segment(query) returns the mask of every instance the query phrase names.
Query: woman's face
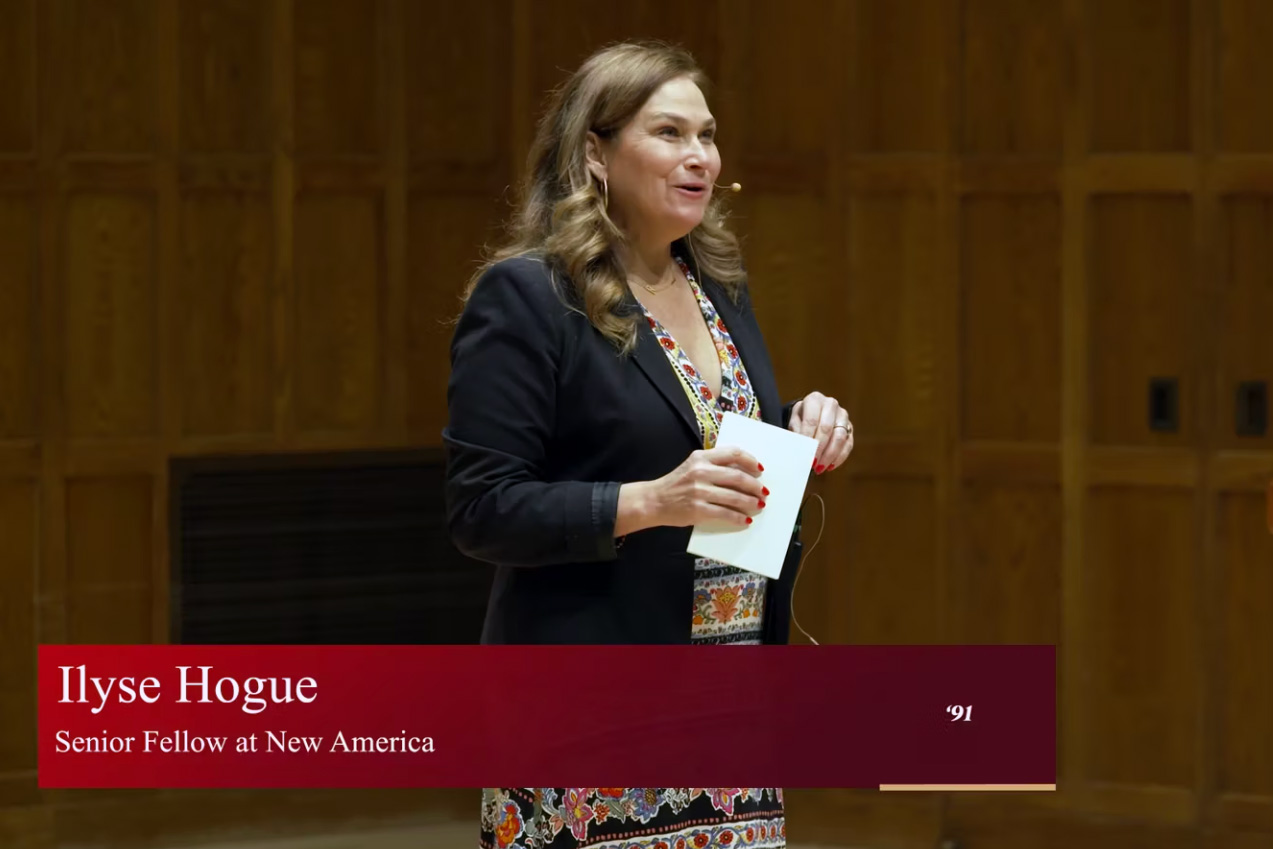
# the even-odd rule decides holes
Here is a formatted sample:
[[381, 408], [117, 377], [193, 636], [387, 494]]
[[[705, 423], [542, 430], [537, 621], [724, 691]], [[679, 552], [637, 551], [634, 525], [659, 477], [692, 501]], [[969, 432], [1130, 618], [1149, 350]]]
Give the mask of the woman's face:
[[616, 136], [598, 145], [590, 144], [590, 159], [600, 158], [599, 176], [608, 179], [609, 213], [618, 225], [642, 241], [673, 241], [688, 233], [701, 222], [722, 164], [715, 142], [715, 121], [698, 86], [686, 77], [667, 82], [652, 95], [637, 114]]

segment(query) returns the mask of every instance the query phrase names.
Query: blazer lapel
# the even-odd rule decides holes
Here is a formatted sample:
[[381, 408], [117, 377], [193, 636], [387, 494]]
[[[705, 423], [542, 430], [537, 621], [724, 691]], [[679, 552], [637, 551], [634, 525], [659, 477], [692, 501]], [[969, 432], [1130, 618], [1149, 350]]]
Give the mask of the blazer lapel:
[[634, 310], [639, 317], [637, 324], [637, 342], [632, 355], [635, 362], [647, 378], [651, 381], [688, 429], [689, 434], [696, 444], [702, 445], [702, 436], [689, 400], [681, 383], [668, 360], [667, 355], [644, 316], [638, 301], [629, 293], [626, 300], [629, 311]]

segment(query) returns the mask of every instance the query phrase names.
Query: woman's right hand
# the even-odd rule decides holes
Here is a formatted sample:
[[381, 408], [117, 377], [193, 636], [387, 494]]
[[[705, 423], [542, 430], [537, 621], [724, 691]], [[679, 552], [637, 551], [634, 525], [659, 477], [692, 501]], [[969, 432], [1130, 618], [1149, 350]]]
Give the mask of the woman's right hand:
[[[677, 468], [660, 478], [638, 484], [625, 484], [620, 491], [620, 513], [616, 536], [647, 527], [663, 526], [684, 527], [710, 522], [745, 527], [763, 507], [769, 490], [758, 480], [763, 468], [754, 457], [737, 447], [695, 450]], [[630, 509], [623, 509], [625, 499]]]

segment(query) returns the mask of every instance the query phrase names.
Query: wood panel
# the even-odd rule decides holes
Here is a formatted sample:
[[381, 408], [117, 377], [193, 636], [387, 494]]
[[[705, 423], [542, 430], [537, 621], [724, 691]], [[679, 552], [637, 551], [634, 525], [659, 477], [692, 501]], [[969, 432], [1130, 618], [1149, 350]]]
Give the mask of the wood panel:
[[147, 478], [75, 478], [66, 483], [67, 573], [67, 605], [68, 637], [71, 642], [109, 644], [150, 643], [152, 639], [152, 565], [154, 554], [153, 529], [153, 481]]
[[374, 433], [379, 422], [382, 379], [383, 232], [383, 218], [376, 197], [364, 195], [317, 194], [299, 197], [296, 210], [296, 324], [297, 424], [302, 431], [346, 431], [365, 434]]
[[944, 150], [951, 128], [943, 91], [943, 61], [951, 48], [953, 29], [948, 24], [957, 5], [938, 0], [919, 0], [904, 4], [875, 0], [855, 0], [846, 53], [850, 63], [846, 108], [852, 119], [848, 123], [846, 144], [854, 151], [929, 152]]
[[36, 719], [35, 679], [36, 641], [35, 611], [38, 525], [37, 486], [33, 480], [0, 480], [0, 575], [4, 576], [3, 590], [0, 594], [0, 699], [0, 776], [34, 770], [36, 765], [36, 738], [32, 732]]
[[1060, 446], [1025, 443], [972, 443], [963, 445], [959, 450], [957, 460], [961, 475], [968, 480], [986, 479], [997, 482], [1056, 486], [1060, 484], [1062, 476]]
[[1065, 42], [1056, 35], [1062, 31], [1062, 4], [1051, 0], [965, 0], [962, 15], [962, 108], [960, 140], [963, 152], [981, 155], [1060, 155], [1062, 144], [1063, 93], [1067, 74]]
[[[1241, 195], [1224, 197], [1221, 218], [1220, 255], [1221, 325], [1225, 330], [1218, 340], [1220, 363], [1217, 419], [1220, 424], [1219, 444], [1227, 449], [1273, 449], [1273, 429], [1268, 427], [1267, 395], [1273, 388], [1273, 333], [1269, 333], [1268, 316], [1273, 315], [1273, 197], [1265, 195]], [[1266, 432], [1262, 435], [1241, 435], [1238, 430], [1238, 410], [1237, 393], [1240, 384], [1248, 381], [1263, 381], [1266, 394]]]
[[846, 552], [833, 560], [837, 573], [825, 602], [831, 642], [862, 644], [919, 644], [940, 642], [944, 607], [941, 603], [943, 583], [937, 569], [935, 496], [932, 482], [886, 479], [856, 479], [851, 483], [846, 511], [828, 521], [845, 529], [838, 534], [829, 532], [823, 539], [830, 550]]
[[1136, 449], [1096, 447], [1086, 452], [1085, 480], [1092, 485], [1128, 485], [1158, 488], [1192, 489], [1203, 484], [1204, 464], [1196, 451], [1180, 448], [1152, 449]]
[[[1197, 340], [1199, 307], [1191, 274], [1192, 216], [1188, 198], [1169, 196], [1099, 196], [1092, 201], [1090, 282], [1087, 296], [1091, 344], [1089, 358], [1091, 438], [1095, 444], [1150, 446], [1185, 445], [1197, 438]], [[1179, 428], [1175, 433], [1149, 430], [1149, 381], [1158, 378], [1176, 379], [1179, 387]]]
[[473, 789], [397, 788], [344, 788], [299, 790], [185, 789], [148, 793], [138, 790], [129, 791], [113, 804], [100, 801], [107, 791], [92, 791], [97, 803], [67, 804], [57, 811], [52, 840], [39, 848], [103, 845], [126, 847], [204, 843], [210, 840], [233, 841], [241, 835], [260, 835], [262, 840], [278, 840], [284, 830], [303, 840], [333, 839], [359, 840], [359, 827], [370, 830], [453, 822], [472, 813], [475, 798]]
[[[151, 578], [150, 568], [151, 482], [145, 478], [77, 478], [68, 481], [66, 487], [67, 525], [76, 529], [68, 541], [68, 590], [71, 594], [120, 586], [136, 587], [148, 584]], [[112, 556], [111, 546], [124, 546], [120, 557]]]
[[273, 432], [273, 391], [275, 383], [272, 340], [273, 312], [269, 283], [272, 267], [271, 221], [268, 197], [259, 193], [199, 192], [181, 198], [181, 270], [176, 289], [181, 356], [182, 435], [190, 436], [225, 436]]
[[1084, 687], [1084, 777], [1090, 782], [1154, 792], [1153, 788], [1175, 788], [1181, 795], [1139, 802], [1136, 815], [1189, 817], [1179, 804], [1191, 799], [1197, 775], [1196, 728], [1200, 682], [1198, 660], [1200, 612], [1196, 574], [1197, 535], [1192, 494], [1110, 487], [1093, 490], [1088, 496], [1087, 551], [1083, 576], [1084, 642], [1081, 648], [1086, 680], [1072, 685]]
[[68, 432], [74, 437], [138, 437], [154, 435], [157, 423], [157, 353], [156, 230], [154, 198], [143, 194], [83, 194], [68, 198], [64, 239], [66, 251], [64, 353], [66, 366], [65, 387]]
[[1062, 537], [1061, 498], [1058, 488], [1007, 484], [985, 481], [968, 481], [960, 494], [960, 550], [948, 597], [956, 619], [954, 641], [975, 644], [1057, 644], [1061, 642], [1061, 553]]
[[814, 389], [813, 378], [824, 386], [837, 384], [844, 371], [836, 368], [834, 355], [827, 346], [836, 335], [833, 322], [829, 327], [825, 320], [828, 315], [842, 315], [847, 298], [843, 288], [814, 284], [836, 274], [829, 244], [825, 201], [802, 196], [769, 194], [737, 201], [739, 228], [750, 244], [748, 272], [751, 293], [761, 327], [782, 327], [790, 342], [769, 348], [783, 400], [793, 400]]
[[61, 109], [60, 120], [64, 133], [60, 147], [67, 153], [152, 153], [157, 143], [157, 105], [156, 4], [145, 0], [59, 0], [50, 6], [55, 40], [54, 54], [62, 58], [54, 66], [58, 88], [54, 103]]
[[408, 428], [422, 440], [437, 441], [446, 421], [445, 409], [437, 400], [446, 396], [449, 369], [438, 366], [449, 362], [453, 320], [461, 309], [460, 295], [464, 284], [474, 268], [482, 245], [491, 233], [494, 223], [490, 202], [483, 198], [438, 197], [420, 192], [411, 198], [409, 215], [407, 311]]
[[[509, 159], [508, 136], [511, 128], [510, 87], [512, 60], [512, 5], [509, 0], [452, 6], [431, 4], [421, 0], [410, 0], [405, 4], [406, 48], [405, 84], [407, 149], [413, 162], [446, 163], [448, 167], [477, 166], [505, 177]], [[495, 210], [495, 204], [488, 199], [488, 209]], [[485, 57], [483, 61], [474, 61], [474, 55]]]
[[1267, 833], [1232, 831], [1210, 831], [1204, 835], [1203, 845], [1204, 849], [1273, 849], [1273, 836]]
[[54, 846], [53, 819], [52, 808], [33, 805], [27, 805], [8, 809], [0, 808], [0, 840], [15, 849], [47, 849]]
[[19, 773], [31, 773], [37, 766], [37, 750], [36, 737], [29, 730], [37, 725], [37, 703], [36, 688], [32, 682], [25, 688], [13, 690], [0, 690], [0, 765], [4, 770]]
[[[452, 320], [460, 309], [459, 293], [512, 206], [510, 169], [514, 160], [519, 166], [527, 151], [510, 149], [509, 136], [515, 130], [528, 137], [530, 116], [513, 115], [514, 78], [513, 5], [509, 0], [494, 0], [474, 8], [444, 9], [416, 0], [405, 3], [405, 141], [409, 175], [404, 194], [405, 242], [405, 415], [407, 431], [427, 442], [437, 442], [445, 422], [445, 398]], [[487, 61], [474, 64], [473, 54], [487, 56]], [[458, 29], [466, 33], [464, 40], [454, 37]], [[456, 78], [467, 81], [464, 87], [454, 85]]]
[[1091, 71], [1090, 149], [1097, 151], [1176, 151], [1190, 148], [1190, 63], [1190, 0], [1086, 0], [1084, 30], [1089, 43]]
[[[825, 4], [805, 1], [777, 4], [761, 1], [742, 4], [728, 3], [724, 14], [740, 19], [729, 23], [731, 42], [721, 49], [729, 55], [730, 73], [720, 93], [728, 99], [718, 136], [723, 162], [723, 181], [728, 182], [735, 173], [746, 187], [756, 163], [805, 163], [812, 181], [789, 181], [788, 191], [806, 191], [827, 200], [830, 194], [826, 171], [842, 117], [831, 109], [812, 109], [805, 98], [791, 97], [793, 91], [813, 83], [829, 93], [838, 90], [840, 63], [834, 29], [828, 25], [829, 10]], [[808, 61], [789, 62], [791, 55], [804, 55]], [[765, 188], [781, 192], [780, 185]], [[737, 45], [733, 38], [746, 39]]]
[[293, 74], [295, 89], [295, 142], [298, 156], [373, 155], [380, 151], [384, 140], [383, 117], [386, 94], [382, 87], [378, 30], [385, 2], [364, 0], [293, 0], [295, 50]]
[[935, 200], [930, 196], [875, 195], [854, 197], [848, 213], [849, 279], [857, 284], [850, 287], [849, 323], [854, 341], [850, 389], [851, 409], [855, 411], [855, 429], [866, 439], [883, 436], [917, 438], [930, 434], [936, 416], [936, 321], [937, 253]]
[[1218, 500], [1218, 541], [1219, 561], [1216, 565], [1218, 606], [1218, 695], [1215, 749], [1216, 808], [1213, 817], [1228, 826], [1273, 832], [1273, 675], [1273, 616], [1269, 616], [1273, 587], [1273, 538], [1263, 526], [1266, 509], [1263, 493], [1223, 493]]
[[977, 196], [964, 198], [961, 220], [961, 365], [961, 437], [967, 440], [993, 440], [1057, 442], [1060, 426], [1060, 209], [1053, 197]]
[[[546, 93], [566, 80], [590, 53], [608, 43], [623, 40], [657, 39], [679, 44], [690, 50], [710, 75], [715, 76], [718, 59], [717, 29], [718, 9], [716, 0], [686, 4], [677, 0], [649, 0], [612, 5], [603, 16], [589, 0], [554, 0], [550, 8], [532, 4], [531, 14], [525, 19], [528, 69], [516, 73], [526, 75], [530, 96], [530, 115], [518, 117], [536, 119], [542, 112]], [[798, 2], [791, 6], [795, 15], [802, 3]]]
[[183, 151], [204, 153], [261, 152], [268, 150], [270, 137], [269, 115], [271, 31], [268, 4], [253, 0], [182, 0], [177, 9], [180, 20], [180, 147]]
[[1235, 152], [1273, 152], [1273, 114], [1263, 106], [1267, 101], [1265, 96], [1273, 84], [1273, 54], [1266, 48], [1273, 40], [1273, 9], [1264, 0], [1218, 0], [1219, 34], [1217, 42], [1218, 65], [1217, 94], [1217, 140], [1219, 149]]
[[[38, 520], [37, 484], [30, 480], [0, 479], [0, 536], [5, 542], [0, 548], [0, 570], [6, 577], [6, 592], [0, 595], [0, 643], [6, 650], [0, 654], [0, 690], [12, 691], [25, 689], [33, 680], [35, 667], [35, 610]], [[0, 762], [0, 772], [8, 768]]]
[[875, 849], [929, 849], [940, 844], [943, 802], [941, 794], [927, 792], [884, 794], [871, 790], [791, 788], [784, 795], [790, 846], [848, 846]]
[[1244, 451], [1222, 452], [1213, 453], [1210, 459], [1209, 482], [1216, 489], [1236, 491], [1255, 492], [1265, 491], [1273, 482], [1273, 452]]
[[5, 80], [5, 96], [0, 99], [0, 152], [28, 152], [34, 150], [35, 140], [35, 0], [4, 0], [0, 5], [0, 19], [5, 20], [5, 26], [0, 28], [0, 80]]
[[952, 797], [946, 821], [946, 836], [951, 846], [969, 849], [1088, 849], [1202, 849], [1202, 838], [1195, 828], [1104, 818], [1080, 818], [1006, 803], [1002, 797], [958, 794]]
[[35, 368], [38, 338], [35, 244], [36, 220], [34, 199], [18, 195], [0, 195], [0, 440], [32, 437], [37, 431], [38, 411], [38, 378]]

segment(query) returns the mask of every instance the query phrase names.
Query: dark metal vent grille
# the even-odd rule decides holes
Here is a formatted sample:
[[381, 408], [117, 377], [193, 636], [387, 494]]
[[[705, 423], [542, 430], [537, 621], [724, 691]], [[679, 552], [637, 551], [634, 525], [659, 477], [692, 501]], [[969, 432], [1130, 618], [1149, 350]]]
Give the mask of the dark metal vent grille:
[[188, 644], [459, 644], [478, 642], [491, 579], [491, 567], [461, 556], [450, 543], [445, 524], [442, 457], [434, 451], [423, 454], [312, 456], [173, 461], [173, 640]]

